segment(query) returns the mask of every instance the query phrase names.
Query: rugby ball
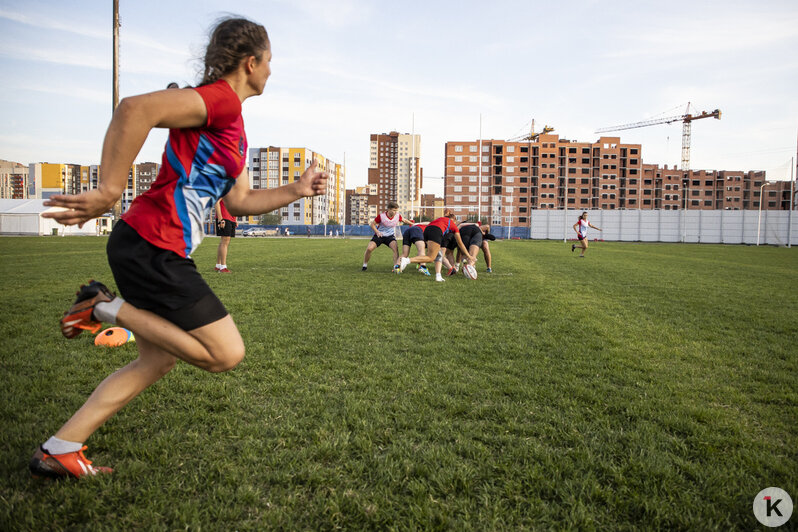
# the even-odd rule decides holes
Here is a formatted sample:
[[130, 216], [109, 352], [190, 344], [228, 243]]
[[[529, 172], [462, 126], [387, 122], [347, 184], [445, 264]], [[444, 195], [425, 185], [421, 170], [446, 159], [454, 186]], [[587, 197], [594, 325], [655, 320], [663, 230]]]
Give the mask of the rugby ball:
[[99, 333], [95, 338], [94, 342], [96, 346], [109, 347], [118, 347], [130, 341], [135, 341], [133, 333], [125, 328], [119, 327], [111, 327]]
[[463, 272], [466, 277], [472, 280], [476, 280], [477, 278], [477, 272], [476, 268], [472, 265], [468, 264], [464, 264], [462, 267]]

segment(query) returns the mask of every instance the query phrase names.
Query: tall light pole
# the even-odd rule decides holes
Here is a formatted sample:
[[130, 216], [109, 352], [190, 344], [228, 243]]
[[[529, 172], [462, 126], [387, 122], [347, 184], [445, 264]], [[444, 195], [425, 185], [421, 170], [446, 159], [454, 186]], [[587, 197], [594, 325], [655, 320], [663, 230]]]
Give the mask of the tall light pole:
[[118, 85], [119, 69], [119, 0], [113, 0], [113, 58], [112, 81], [112, 113], [118, 105], [119, 97], [119, 89]]
[[[113, 56], [112, 79], [112, 117], [118, 105], [119, 99], [119, 7], [119, 0], [113, 0], [113, 17], [112, 21], [113, 37]], [[121, 199], [114, 204], [112, 210], [114, 224], [119, 219], [122, 213]]]
[[760, 242], [761, 215], [762, 210], [763, 198], [763, 191], [764, 187], [774, 183], [769, 181], [764, 181], [760, 187], [760, 195], [758, 220], [757, 233], [757, 240], [756, 245], [759, 246]]

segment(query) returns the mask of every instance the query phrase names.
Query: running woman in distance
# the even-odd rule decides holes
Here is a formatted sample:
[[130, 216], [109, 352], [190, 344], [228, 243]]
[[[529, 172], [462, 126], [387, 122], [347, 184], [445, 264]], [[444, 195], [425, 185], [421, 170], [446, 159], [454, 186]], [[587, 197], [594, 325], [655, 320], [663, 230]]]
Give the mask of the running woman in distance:
[[573, 227], [577, 235], [579, 245], [572, 244], [572, 253], [576, 247], [580, 247], [581, 251], [579, 257], [583, 258], [588, 247], [588, 238], [587, 240], [588, 227], [601, 231], [601, 229], [593, 225], [587, 220], [588, 214], [587, 212], [583, 212]]

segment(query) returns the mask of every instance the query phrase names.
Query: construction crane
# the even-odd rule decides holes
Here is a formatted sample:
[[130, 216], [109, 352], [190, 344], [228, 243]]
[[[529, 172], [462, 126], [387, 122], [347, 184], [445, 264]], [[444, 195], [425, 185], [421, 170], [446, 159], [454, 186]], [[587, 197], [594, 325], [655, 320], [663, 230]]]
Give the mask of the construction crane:
[[536, 140], [539, 136], [543, 134], [547, 134], [555, 130], [554, 128], [546, 125], [541, 132], [534, 132], [535, 123], [534, 118], [531, 123], [530, 132], [531, 133], [518, 136], [508, 139], [508, 141], [513, 142], [518, 142], [528, 140]]
[[690, 169], [691, 124], [695, 120], [713, 117], [717, 119], [721, 119], [721, 112], [718, 108], [711, 112], [704, 111], [697, 115], [690, 114], [690, 102], [688, 102], [685, 114], [621, 125], [597, 129], [594, 133], [601, 133], [610, 132], [662, 124], [669, 124], [678, 121], [683, 121], [682, 148], [682, 154], [681, 169], [686, 171]]

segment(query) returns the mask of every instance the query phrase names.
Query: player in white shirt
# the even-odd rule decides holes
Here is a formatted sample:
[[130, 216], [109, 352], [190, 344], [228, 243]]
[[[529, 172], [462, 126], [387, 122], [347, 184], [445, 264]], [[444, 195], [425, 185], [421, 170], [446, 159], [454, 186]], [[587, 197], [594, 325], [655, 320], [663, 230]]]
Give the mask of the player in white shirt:
[[579, 245], [573, 244], [572, 247], [572, 253], [576, 247], [581, 247], [581, 252], [579, 257], [584, 257], [585, 252], [588, 247], [588, 242], [587, 233], [588, 227], [601, 231], [601, 229], [591, 224], [587, 219], [588, 213], [584, 211], [577, 222], [572, 226], [577, 234]]
[[394, 269], [398, 268], [400, 254], [399, 253], [395, 235], [396, 228], [402, 223], [407, 223], [398, 212], [398, 204], [392, 201], [388, 203], [388, 210], [378, 215], [370, 224], [370, 226], [374, 234], [365, 251], [362, 271], [366, 271], [372, 252], [378, 247], [383, 244], [387, 246], [393, 251], [394, 259]]

